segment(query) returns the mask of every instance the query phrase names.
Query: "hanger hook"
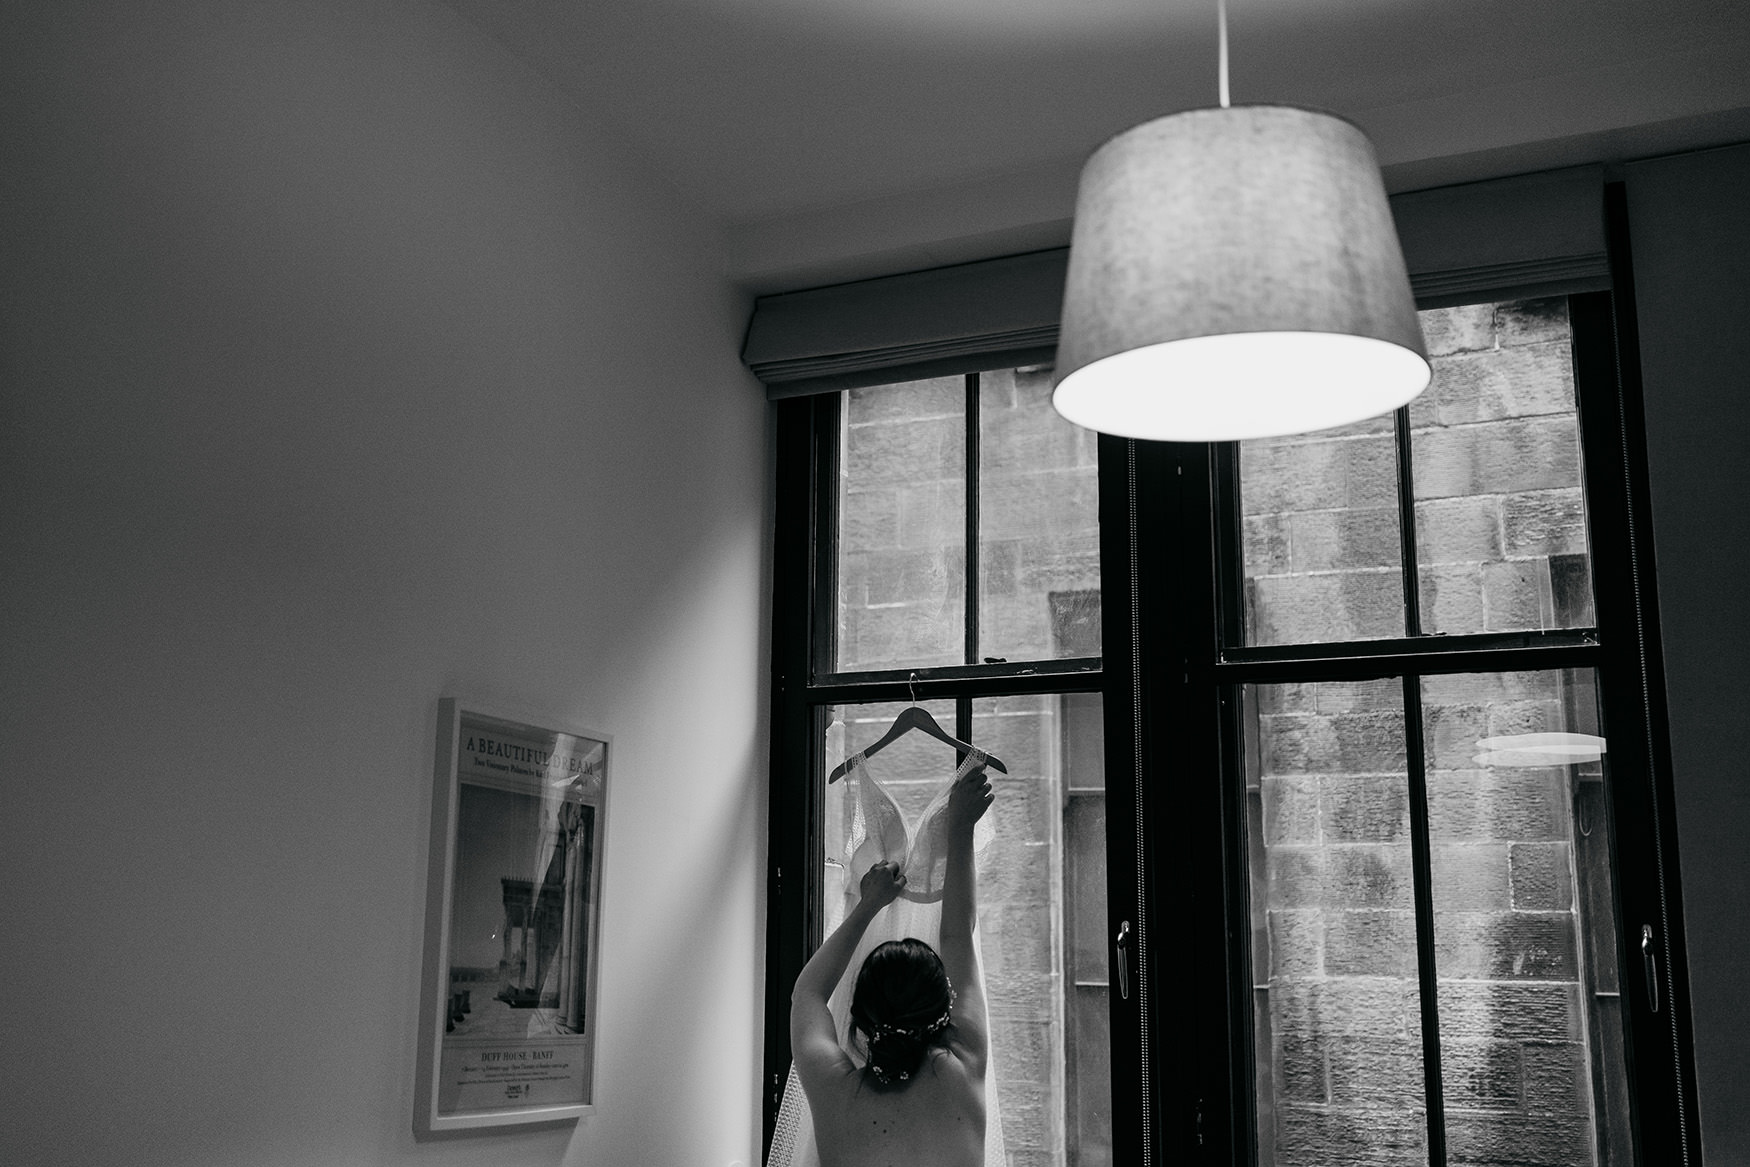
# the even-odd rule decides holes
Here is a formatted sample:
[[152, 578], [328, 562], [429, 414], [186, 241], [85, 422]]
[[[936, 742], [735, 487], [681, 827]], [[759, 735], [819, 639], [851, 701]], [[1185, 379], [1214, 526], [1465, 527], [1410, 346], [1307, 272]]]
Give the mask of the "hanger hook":
[[916, 671], [912, 671], [909, 675], [908, 680], [908, 687], [910, 694], [911, 704], [915, 706], [917, 703], [916, 686], [918, 675]]

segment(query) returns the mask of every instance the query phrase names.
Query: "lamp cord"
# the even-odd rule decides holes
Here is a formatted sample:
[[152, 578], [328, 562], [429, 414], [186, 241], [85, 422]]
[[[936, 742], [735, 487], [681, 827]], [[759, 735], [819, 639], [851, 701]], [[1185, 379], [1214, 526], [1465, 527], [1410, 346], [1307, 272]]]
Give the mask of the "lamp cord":
[[1230, 104], [1229, 88], [1228, 37], [1226, 6], [1226, 0], [1217, 0], [1219, 33], [1218, 64], [1219, 99], [1221, 108], [1226, 109]]

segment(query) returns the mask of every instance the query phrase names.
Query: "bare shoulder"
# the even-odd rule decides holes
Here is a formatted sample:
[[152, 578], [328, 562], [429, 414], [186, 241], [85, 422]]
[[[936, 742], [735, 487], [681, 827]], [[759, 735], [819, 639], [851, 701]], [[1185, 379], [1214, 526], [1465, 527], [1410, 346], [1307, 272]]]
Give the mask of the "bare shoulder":
[[877, 1164], [905, 1163], [910, 1167], [980, 1167], [984, 1160], [985, 1117], [983, 1081], [949, 1050], [938, 1049], [899, 1090], [878, 1090], [859, 1072], [818, 1082], [808, 1093], [823, 1167], [873, 1167]]

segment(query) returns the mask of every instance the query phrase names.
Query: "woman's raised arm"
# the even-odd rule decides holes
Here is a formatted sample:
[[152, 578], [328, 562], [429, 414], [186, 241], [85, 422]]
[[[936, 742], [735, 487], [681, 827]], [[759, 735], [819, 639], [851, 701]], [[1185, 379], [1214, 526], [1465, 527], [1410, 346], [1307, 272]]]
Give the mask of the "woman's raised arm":
[[808, 961], [793, 987], [790, 1027], [792, 1055], [804, 1084], [835, 1072], [848, 1072], [855, 1067], [839, 1043], [828, 1002], [870, 922], [880, 910], [896, 898], [905, 885], [905, 878], [896, 865], [885, 861], [873, 865], [861, 879], [859, 900], [841, 924]]
[[983, 986], [979, 973], [972, 935], [976, 917], [976, 870], [973, 853], [974, 827], [995, 799], [982, 765], [976, 765], [954, 783], [945, 814], [948, 831], [948, 852], [941, 925], [941, 956], [956, 993], [953, 1017], [957, 1046], [969, 1069], [982, 1078], [988, 1052], [988, 1027]]

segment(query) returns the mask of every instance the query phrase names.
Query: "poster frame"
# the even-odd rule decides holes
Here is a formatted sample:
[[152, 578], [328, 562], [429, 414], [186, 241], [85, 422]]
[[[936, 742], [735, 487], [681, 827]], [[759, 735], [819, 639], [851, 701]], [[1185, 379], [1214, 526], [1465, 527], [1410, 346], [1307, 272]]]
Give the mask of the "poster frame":
[[[598, 1093], [600, 946], [609, 769], [614, 756], [611, 735], [574, 727], [552, 728], [467, 705], [452, 695], [438, 700], [422, 973], [418, 1020], [419, 1044], [413, 1126], [419, 1137], [491, 1128], [572, 1121], [594, 1112]], [[584, 1097], [581, 1102], [539, 1101], [461, 1107], [464, 1088], [454, 1068], [458, 1041], [450, 1037], [451, 1069], [445, 1070], [446, 1028], [456, 1007], [452, 991], [453, 910], [456, 904], [460, 832], [469, 828], [460, 816], [463, 775], [480, 759], [464, 760], [464, 724], [500, 730], [513, 739], [557, 742], [562, 735], [601, 744], [599, 772], [593, 764], [573, 803], [594, 808], [589, 822], [588, 889], [582, 902], [588, 916], [581, 929], [586, 950], [581, 961], [583, 1032], [575, 1038], [549, 1037], [480, 1039], [484, 1047], [512, 1062], [558, 1044], [569, 1050], [582, 1078]], [[539, 915], [539, 900], [547, 897], [530, 886], [528, 915]], [[477, 1081], [466, 1087], [468, 1097], [477, 1098], [483, 1091]], [[531, 789], [537, 788], [535, 779], [510, 779]]]

